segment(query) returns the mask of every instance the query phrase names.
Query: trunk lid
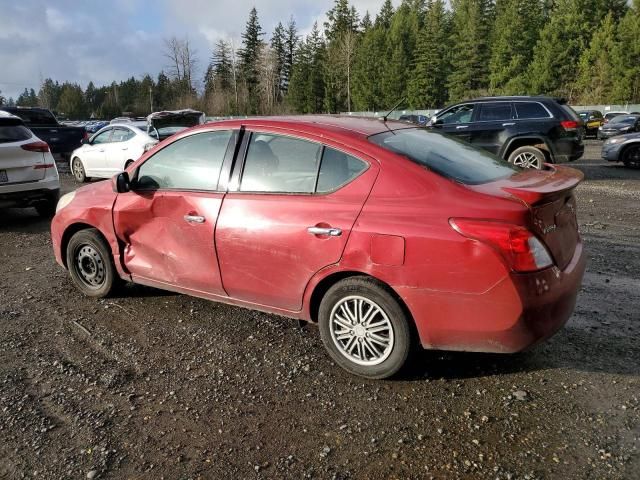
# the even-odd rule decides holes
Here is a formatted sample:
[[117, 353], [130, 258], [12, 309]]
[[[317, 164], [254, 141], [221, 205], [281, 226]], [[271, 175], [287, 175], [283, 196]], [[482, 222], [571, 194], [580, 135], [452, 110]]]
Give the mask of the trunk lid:
[[583, 180], [583, 175], [580, 171], [566, 167], [557, 167], [553, 166], [544, 171], [532, 170], [526, 170], [509, 177], [485, 184], [471, 187], [475, 190], [483, 193], [506, 198], [516, 198], [522, 202], [528, 207], [530, 214], [528, 227], [544, 242], [559, 268], [564, 269], [570, 262], [580, 239], [576, 215], [576, 203], [573, 190]]
[[34, 182], [43, 179], [45, 175], [45, 169], [35, 167], [45, 163], [44, 153], [40, 152], [27, 151], [20, 147], [25, 144], [33, 143], [34, 139], [21, 141], [8, 143], [0, 143], [0, 187], [10, 184]]

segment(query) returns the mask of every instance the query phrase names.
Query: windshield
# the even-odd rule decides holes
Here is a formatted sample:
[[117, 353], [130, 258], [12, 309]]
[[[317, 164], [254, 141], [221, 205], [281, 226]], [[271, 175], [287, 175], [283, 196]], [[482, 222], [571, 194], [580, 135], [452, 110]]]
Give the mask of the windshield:
[[616, 116], [609, 123], [611, 124], [622, 123], [631, 124], [629, 123], [634, 123], [635, 121], [638, 117], [634, 116]]
[[369, 137], [370, 141], [386, 149], [403, 156], [443, 176], [465, 184], [480, 184], [511, 176], [521, 170], [503, 160], [484, 150], [479, 149], [454, 137], [437, 132], [417, 128], [384, 132]]

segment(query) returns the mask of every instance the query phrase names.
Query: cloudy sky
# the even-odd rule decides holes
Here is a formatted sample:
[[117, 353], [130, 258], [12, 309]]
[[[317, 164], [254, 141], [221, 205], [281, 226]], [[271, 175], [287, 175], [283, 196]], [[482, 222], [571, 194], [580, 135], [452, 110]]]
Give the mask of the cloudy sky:
[[[270, 33], [279, 20], [285, 22], [293, 15], [302, 33], [307, 33], [316, 19], [321, 26], [327, 11], [334, 2], [330, 0], [121, 0], [96, 1], [76, 0], [0, 0], [0, 90], [3, 96], [16, 98], [25, 87], [37, 90], [43, 78], [51, 77], [55, 80], [77, 82], [84, 87], [91, 80], [97, 85], [149, 73], [155, 76], [166, 64], [162, 51], [163, 39], [174, 35], [181, 37], [187, 36], [196, 48], [199, 61], [199, 75], [203, 72], [213, 44], [220, 37], [233, 38], [238, 42], [251, 8], [256, 6], [263, 29]], [[384, 0], [351, 0], [361, 14], [368, 10], [373, 14], [378, 12]]]

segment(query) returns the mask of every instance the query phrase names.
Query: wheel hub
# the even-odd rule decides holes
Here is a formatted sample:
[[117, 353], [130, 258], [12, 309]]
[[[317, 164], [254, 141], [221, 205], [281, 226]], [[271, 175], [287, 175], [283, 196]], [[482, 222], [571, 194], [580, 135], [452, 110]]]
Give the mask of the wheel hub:
[[98, 288], [104, 284], [106, 277], [106, 273], [104, 263], [101, 255], [92, 245], [82, 245], [79, 249], [76, 255], [76, 270], [78, 273], [81, 280], [87, 285], [94, 288]]
[[384, 362], [392, 352], [394, 345], [394, 333], [392, 325], [387, 315], [381, 307], [371, 300], [361, 296], [347, 296], [335, 304], [330, 315], [330, 332], [332, 340], [340, 353], [349, 360], [360, 365], [372, 366]]

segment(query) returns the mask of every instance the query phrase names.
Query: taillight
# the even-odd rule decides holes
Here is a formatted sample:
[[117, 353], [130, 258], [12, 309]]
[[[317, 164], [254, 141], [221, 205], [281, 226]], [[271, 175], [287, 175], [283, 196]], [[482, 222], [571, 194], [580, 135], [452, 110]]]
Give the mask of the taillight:
[[27, 151], [36, 152], [42, 152], [42, 153], [50, 151], [49, 147], [47, 143], [42, 141], [37, 141], [35, 142], [34, 142], [22, 145], [21, 146], [22, 149]]
[[507, 263], [514, 271], [521, 272], [536, 271], [551, 266], [553, 262], [545, 246], [533, 233], [521, 226], [501, 222], [470, 219], [450, 219], [450, 225], [459, 233], [468, 238], [482, 242], [491, 246], [505, 259]]
[[581, 123], [577, 121], [569, 120], [561, 122], [561, 126], [567, 131], [574, 131], [578, 129], [581, 125]]

